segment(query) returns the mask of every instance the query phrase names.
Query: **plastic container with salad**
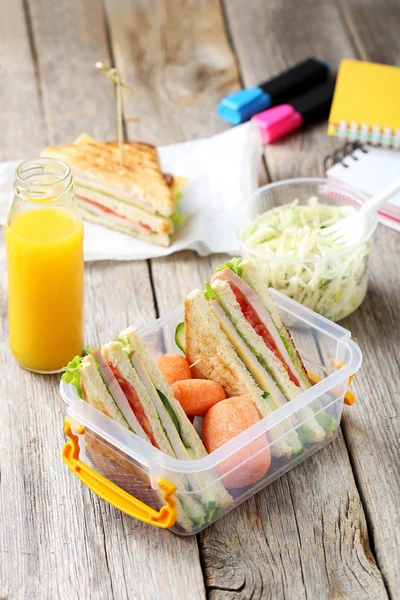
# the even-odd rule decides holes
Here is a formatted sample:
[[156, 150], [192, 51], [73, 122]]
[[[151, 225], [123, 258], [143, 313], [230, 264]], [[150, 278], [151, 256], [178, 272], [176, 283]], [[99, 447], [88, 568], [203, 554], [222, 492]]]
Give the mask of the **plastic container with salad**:
[[367, 198], [363, 193], [349, 186], [324, 179], [310, 178], [300, 178], [274, 183], [260, 188], [249, 198], [237, 207], [234, 214], [234, 230], [241, 247], [242, 258], [249, 258], [258, 266], [268, 285], [331, 320], [338, 321], [349, 315], [359, 307], [365, 297], [368, 281], [368, 263], [370, 248], [370, 239], [376, 227], [376, 217], [371, 219], [362, 238], [357, 243], [344, 246], [337, 245], [330, 236], [323, 237], [320, 231], [357, 210]]

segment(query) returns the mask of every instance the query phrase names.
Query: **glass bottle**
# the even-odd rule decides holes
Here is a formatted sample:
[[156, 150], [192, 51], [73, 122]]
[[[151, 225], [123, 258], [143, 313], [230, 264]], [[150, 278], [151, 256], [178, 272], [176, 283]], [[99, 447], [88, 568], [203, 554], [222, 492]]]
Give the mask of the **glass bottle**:
[[9, 339], [11, 351], [18, 363], [26, 369], [40, 373], [58, 373], [76, 354], [80, 354], [84, 348], [83, 329], [83, 292], [84, 276], [83, 253], [83, 224], [74, 198], [72, 174], [67, 164], [59, 160], [51, 158], [36, 158], [21, 163], [16, 170], [13, 201], [9, 211], [6, 228], [8, 275], [8, 295]]

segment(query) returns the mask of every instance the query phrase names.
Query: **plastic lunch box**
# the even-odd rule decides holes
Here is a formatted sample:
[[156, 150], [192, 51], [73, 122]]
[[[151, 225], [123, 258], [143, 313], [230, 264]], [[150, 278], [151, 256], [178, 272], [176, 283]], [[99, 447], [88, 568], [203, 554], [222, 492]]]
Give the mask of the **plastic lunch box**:
[[[271, 293], [294, 340], [307, 370], [315, 375], [316, 384], [218, 449], [202, 459], [184, 461], [169, 457], [79, 398], [73, 387], [61, 382], [61, 394], [67, 405], [64, 433], [70, 438], [63, 448], [63, 458], [71, 470], [96, 494], [120, 510], [140, 520], [182, 535], [196, 534], [317, 451], [335, 438], [337, 434], [349, 379], [360, 367], [362, 360], [361, 349], [351, 340], [349, 331], [306, 308], [271, 288]], [[251, 462], [257, 454], [257, 439], [270, 447], [271, 464], [265, 476], [253, 485], [244, 488], [228, 489], [233, 501], [229, 505], [209, 511], [206, 519], [195, 524], [191, 532], [186, 531], [178, 524], [175, 497], [182, 503], [189, 495], [200, 497], [211, 492], [216, 480], [226, 481], [228, 467], [230, 477], [252, 467]], [[159, 319], [138, 332], [155, 358], [166, 352], [179, 352], [174, 340], [176, 325], [183, 320], [183, 307]], [[290, 456], [277, 456], [276, 449], [295, 428], [298, 433], [309, 419], [324, 416], [333, 425], [322, 440], [314, 443], [306, 440], [300, 453]], [[177, 473], [191, 482], [189, 490], [179, 483], [175, 485]], [[205, 479], [210, 483], [205, 488], [200, 482]]]

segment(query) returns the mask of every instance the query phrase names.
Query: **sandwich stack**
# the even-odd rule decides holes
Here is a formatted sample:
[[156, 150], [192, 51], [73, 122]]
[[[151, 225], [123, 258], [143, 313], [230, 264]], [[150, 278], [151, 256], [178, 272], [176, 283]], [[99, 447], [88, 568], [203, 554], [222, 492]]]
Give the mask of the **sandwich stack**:
[[103, 142], [88, 141], [84, 138], [72, 144], [48, 147], [42, 152], [43, 156], [53, 157], [65, 161], [70, 167], [74, 177], [75, 196], [83, 219], [139, 238], [152, 243], [164, 246], [170, 246], [170, 236], [174, 230], [174, 224], [178, 222], [181, 216], [177, 214], [177, 206], [181, 196], [181, 189], [187, 180], [168, 174], [164, 174], [161, 169], [157, 150], [154, 146], [140, 142], [124, 142], [124, 164], [121, 164], [118, 141]]

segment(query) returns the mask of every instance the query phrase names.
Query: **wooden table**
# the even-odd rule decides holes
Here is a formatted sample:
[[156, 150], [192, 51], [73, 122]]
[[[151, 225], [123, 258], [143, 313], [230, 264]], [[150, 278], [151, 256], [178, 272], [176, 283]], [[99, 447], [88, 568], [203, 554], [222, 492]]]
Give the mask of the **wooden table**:
[[[61, 461], [63, 405], [58, 392], [59, 378], [33, 375], [19, 369], [10, 356], [7, 341], [5, 249], [1, 243], [1, 406], [0, 417], [1, 461], [0, 530], [1, 598], [199, 599], [204, 598], [367, 599], [400, 598], [399, 321], [400, 289], [399, 234], [379, 226], [373, 242], [369, 291], [363, 306], [343, 323], [364, 352], [364, 364], [354, 383], [357, 405], [345, 409], [340, 438], [196, 537], [180, 538], [130, 519], [95, 497], [74, 478]], [[310, 55], [320, 56], [337, 65], [342, 56], [400, 64], [400, 4], [394, 0], [292, 0], [225, 0], [94, 0], [16, 0], [2, 3], [0, 21], [0, 88], [1, 160], [37, 155], [46, 144], [67, 143], [85, 130], [100, 140], [116, 138], [112, 89], [94, 68], [95, 62], [114, 63], [140, 94], [126, 103], [127, 137], [162, 144], [209, 136], [228, 128], [214, 112], [219, 98], [243, 85], [253, 85]], [[190, 290], [204, 281], [223, 257], [200, 258], [190, 251], [165, 259], [127, 263], [107, 262], [86, 265], [86, 341], [91, 344], [104, 342], [129, 323], [139, 327], [178, 306]], [[339, 144], [326, 136], [325, 122], [265, 149], [264, 179], [273, 180], [296, 176], [322, 175], [322, 158]]]

